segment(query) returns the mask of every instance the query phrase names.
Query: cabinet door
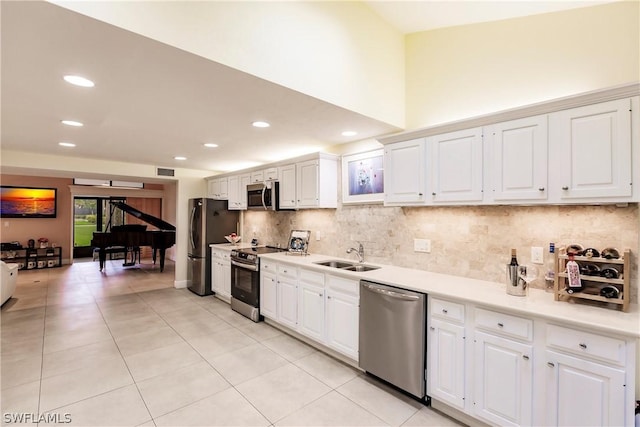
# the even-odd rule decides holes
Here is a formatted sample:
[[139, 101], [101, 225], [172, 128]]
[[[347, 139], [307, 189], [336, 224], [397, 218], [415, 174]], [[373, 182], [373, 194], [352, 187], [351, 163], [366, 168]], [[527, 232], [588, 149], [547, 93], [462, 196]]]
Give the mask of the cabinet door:
[[231, 297], [231, 265], [229, 259], [221, 262], [221, 273], [222, 277], [221, 278], [222, 284], [221, 294], [227, 297]]
[[227, 200], [228, 198], [228, 178], [224, 177], [226, 178], [222, 178], [218, 179], [218, 198], [222, 200]]
[[241, 204], [240, 193], [239, 188], [240, 176], [232, 176], [228, 178], [228, 210], [236, 210], [240, 209]]
[[260, 314], [273, 320], [277, 320], [277, 289], [276, 278], [274, 275], [262, 272], [260, 286]]
[[247, 209], [247, 187], [250, 183], [251, 176], [249, 174], [245, 174], [240, 176], [239, 181], [239, 205], [240, 209], [245, 210]]
[[359, 319], [359, 298], [333, 290], [327, 289], [326, 311], [327, 323], [327, 342], [328, 346], [353, 359], [358, 361], [358, 341], [359, 335], [358, 331]]
[[305, 162], [299, 163], [296, 166], [296, 177], [297, 181], [296, 185], [297, 193], [297, 207], [301, 208], [318, 206], [319, 190], [319, 167], [317, 159]]
[[297, 284], [295, 281], [288, 279], [282, 279], [278, 278], [277, 285], [277, 317], [279, 322], [295, 330], [297, 326]]
[[427, 392], [429, 396], [434, 397], [460, 409], [465, 409], [465, 342], [464, 327], [433, 319], [430, 323], [428, 339], [428, 373]]
[[390, 144], [386, 145], [384, 151], [384, 182], [385, 204], [415, 204], [424, 202], [425, 196], [426, 181], [425, 179], [426, 159], [425, 138]]
[[429, 162], [431, 171], [431, 200], [436, 203], [441, 202], [482, 201], [483, 195], [483, 151], [482, 128], [475, 128], [467, 130], [459, 131], [435, 136], [427, 138], [431, 161]]
[[489, 147], [491, 162], [489, 166], [489, 176], [493, 200], [499, 201], [546, 200], [548, 192], [548, 158], [548, 140], [547, 115], [542, 115], [496, 124], [486, 130], [490, 134]]
[[554, 171], [557, 177], [556, 185], [561, 199], [599, 198], [606, 197], [632, 197], [632, 188], [631, 111], [631, 99], [622, 99], [558, 112], [550, 115], [549, 120], [550, 143], [553, 148], [550, 158], [555, 160]]
[[475, 332], [474, 349], [475, 372], [474, 379], [474, 411], [475, 415], [496, 424], [505, 426], [532, 425], [533, 373], [532, 346], [481, 332]]
[[625, 420], [625, 412], [625, 374], [623, 370], [547, 350], [546, 383], [547, 409], [547, 425], [570, 426], [612, 426], [633, 425], [633, 420], [629, 419]]
[[320, 342], [324, 342], [325, 317], [324, 288], [319, 286], [306, 283], [300, 283], [298, 295], [298, 307], [299, 311], [298, 316], [298, 331]]
[[280, 208], [296, 208], [296, 168], [295, 164], [285, 166], [280, 167], [278, 172], [279, 180], [280, 202]]
[[212, 180], [209, 180], [207, 184], [207, 197], [215, 199], [218, 199], [219, 195], [219, 181], [216, 179]]

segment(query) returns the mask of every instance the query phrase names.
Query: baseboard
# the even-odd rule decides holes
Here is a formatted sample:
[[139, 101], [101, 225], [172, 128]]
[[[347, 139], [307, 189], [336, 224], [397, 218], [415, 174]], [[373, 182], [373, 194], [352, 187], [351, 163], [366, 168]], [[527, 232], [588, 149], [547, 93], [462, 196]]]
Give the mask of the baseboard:
[[174, 283], [174, 287], [178, 289], [187, 288], [188, 281], [186, 280], [175, 280]]

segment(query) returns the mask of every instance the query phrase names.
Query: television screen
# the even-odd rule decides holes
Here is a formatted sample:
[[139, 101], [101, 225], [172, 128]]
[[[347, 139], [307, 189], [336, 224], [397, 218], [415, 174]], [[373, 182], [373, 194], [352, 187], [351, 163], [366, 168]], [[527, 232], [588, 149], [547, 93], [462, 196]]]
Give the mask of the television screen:
[[56, 218], [56, 204], [57, 188], [38, 188], [24, 187], [0, 186], [0, 217], [7, 218]]

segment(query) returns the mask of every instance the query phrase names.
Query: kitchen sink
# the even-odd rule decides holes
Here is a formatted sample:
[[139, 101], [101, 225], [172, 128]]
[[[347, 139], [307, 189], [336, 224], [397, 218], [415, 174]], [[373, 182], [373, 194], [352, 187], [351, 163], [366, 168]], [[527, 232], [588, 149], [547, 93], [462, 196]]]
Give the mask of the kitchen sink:
[[354, 265], [353, 263], [335, 260], [329, 260], [331, 261], [315, 262], [315, 264], [331, 267], [333, 268], [337, 268], [341, 269], [346, 267], [350, 267]]
[[329, 260], [327, 261], [315, 262], [315, 264], [343, 270], [354, 271], [360, 272], [374, 270], [381, 268], [376, 266], [355, 263], [336, 260]]
[[344, 270], [360, 272], [375, 270], [381, 268], [377, 266], [376, 266], [360, 264], [354, 264], [353, 266], [341, 268]]

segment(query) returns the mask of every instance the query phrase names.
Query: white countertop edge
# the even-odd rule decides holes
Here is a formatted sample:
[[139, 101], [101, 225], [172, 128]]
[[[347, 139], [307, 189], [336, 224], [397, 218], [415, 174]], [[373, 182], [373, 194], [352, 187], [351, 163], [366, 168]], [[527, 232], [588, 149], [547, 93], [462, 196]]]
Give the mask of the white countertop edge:
[[356, 280], [363, 279], [425, 293], [435, 297], [458, 300], [497, 309], [506, 312], [543, 318], [549, 321], [556, 321], [602, 332], [618, 334], [640, 338], [640, 314], [637, 304], [631, 304], [629, 312], [625, 313], [618, 310], [554, 300], [553, 294], [540, 289], [529, 289], [527, 297], [507, 295], [504, 284], [493, 282], [382, 264], [365, 262], [365, 264], [379, 266], [381, 269], [364, 272], [353, 272], [317, 265], [317, 261], [338, 260], [353, 262], [355, 260], [316, 254], [310, 254], [306, 256], [292, 255], [285, 253], [262, 254], [261, 257]]

